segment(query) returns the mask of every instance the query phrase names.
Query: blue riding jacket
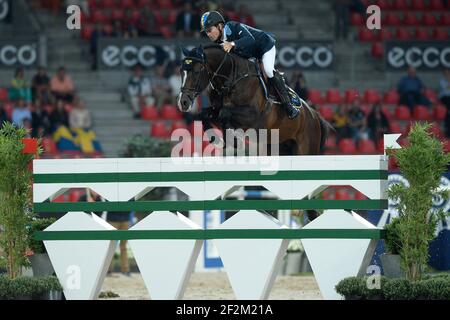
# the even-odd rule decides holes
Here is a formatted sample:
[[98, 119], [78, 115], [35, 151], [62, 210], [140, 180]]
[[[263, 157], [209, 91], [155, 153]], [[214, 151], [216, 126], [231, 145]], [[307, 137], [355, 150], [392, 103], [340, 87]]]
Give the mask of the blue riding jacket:
[[269, 33], [235, 21], [230, 21], [225, 24], [223, 34], [223, 39], [221, 39], [217, 42], [227, 41], [236, 43], [233, 49], [236, 54], [246, 58], [253, 58], [261, 59], [263, 55], [273, 47], [276, 41], [273, 35]]

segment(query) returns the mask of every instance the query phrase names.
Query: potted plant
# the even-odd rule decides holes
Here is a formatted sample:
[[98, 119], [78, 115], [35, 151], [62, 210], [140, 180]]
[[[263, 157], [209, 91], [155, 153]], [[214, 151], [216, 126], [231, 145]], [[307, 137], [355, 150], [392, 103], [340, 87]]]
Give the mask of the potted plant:
[[401, 265], [407, 279], [414, 281], [420, 279], [427, 266], [429, 244], [435, 237], [434, 233], [439, 219], [445, 219], [446, 214], [441, 210], [432, 212], [432, 199], [436, 196], [447, 200], [449, 195], [448, 190], [440, 190], [440, 180], [450, 161], [450, 154], [444, 152], [442, 143], [431, 135], [429, 131], [431, 125], [415, 123], [408, 136], [409, 143], [407, 147], [396, 150], [395, 155], [401, 172], [408, 181], [410, 185], [394, 184], [388, 190], [388, 196], [398, 201], [397, 209], [400, 214], [395, 229], [395, 241], [401, 245], [397, 248], [400, 255]]
[[380, 258], [384, 273], [385, 277], [393, 278], [404, 277], [404, 273], [401, 268], [399, 251], [401, 250], [401, 243], [399, 238], [399, 234], [398, 227], [401, 219], [398, 217], [392, 219], [390, 223], [385, 226], [386, 234], [386, 239], [384, 240], [386, 252], [381, 255], [380, 254]]
[[34, 239], [34, 233], [37, 231], [42, 231], [55, 222], [57, 220], [54, 218], [42, 218], [33, 220], [29, 226], [28, 231], [28, 246], [32, 253], [29, 257], [34, 276], [43, 276], [52, 275], [54, 272], [54, 270], [47, 252], [43, 242]]
[[302, 259], [303, 249], [300, 239], [295, 239], [290, 241], [287, 249], [282, 272], [283, 275], [290, 275], [298, 273], [301, 271], [301, 263]]

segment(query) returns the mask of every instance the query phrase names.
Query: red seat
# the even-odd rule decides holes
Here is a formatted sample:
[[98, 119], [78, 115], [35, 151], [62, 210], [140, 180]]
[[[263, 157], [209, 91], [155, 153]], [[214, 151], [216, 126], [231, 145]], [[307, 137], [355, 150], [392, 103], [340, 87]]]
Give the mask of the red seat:
[[412, 8], [414, 10], [420, 11], [424, 11], [426, 7], [424, 0], [411, 0]]
[[141, 9], [145, 7], [151, 7], [153, 5], [153, 1], [151, 0], [139, 0], [137, 3], [137, 7]]
[[384, 94], [384, 97], [383, 102], [387, 104], [397, 104], [399, 100], [399, 96], [398, 92], [394, 89], [392, 89], [390, 90]]
[[442, 0], [430, 0], [429, 7], [430, 10], [436, 11], [440, 11], [445, 10], [445, 8]]
[[158, 122], [153, 122], [151, 126], [151, 136], [159, 138], [167, 138], [170, 136], [170, 132], [168, 131], [164, 122], [162, 121], [156, 121]]
[[445, 25], [449, 26], [450, 24], [450, 12], [444, 12], [446, 13], [442, 13], [439, 22], [440, 20], [440, 25], [445, 26]]
[[433, 90], [429, 88], [426, 88], [425, 91], [424, 95], [433, 103], [436, 103], [438, 99], [437, 96], [436, 92]]
[[121, 9], [114, 9], [111, 13], [111, 18], [113, 21], [116, 20], [124, 20], [125, 14], [124, 16], [124, 11]]
[[356, 153], [356, 147], [352, 139], [348, 139], [346, 138], [340, 140], [338, 145], [341, 152], [345, 154], [352, 154]]
[[81, 35], [80, 33], [81, 38], [85, 40], [89, 40], [91, 37], [91, 36], [94, 31], [94, 27], [91, 25], [87, 24], [83, 24], [83, 26], [81, 30]]
[[413, 119], [416, 120], [423, 120], [428, 121], [426, 120], [431, 120], [431, 115], [427, 107], [419, 105], [413, 108]]
[[382, 111], [388, 119], [388, 120], [392, 120], [394, 117], [390, 109], [386, 106], [382, 106]]
[[446, 140], [444, 143], [444, 150], [446, 153], [450, 152], [450, 140]]
[[403, 105], [397, 106], [395, 113], [396, 119], [401, 120], [410, 120], [411, 118], [411, 116], [410, 111], [408, 107]]
[[419, 21], [417, 18], [416, 14], [412, 12], [407, 12], [404, 14], [403, 23], [406, 25], [411, 26], [415, 26], [419, 25]]
[[374, 142], [371, 140], [359, 140], [358, 145], [358, 150], [360, 153], [367, 154], [373, 154], [377, 153], [377, 151]]
[[438, 105], [433, 108], [433, 118], [437, 121], [444, 121], [446, 116], [447, 110], [445, 106], [441, 105]]
[[173, 35], [172, 31], [171, 31], [169, 26], [161, 26], [159, 27], [159, 31], [163, 36], [164, 38], [169, 39], [173, 37]]
[[177, 120], [182, 119], [182, 115], [175, 106], [169, 105], [163, 105], [161, 108], [161, 117], [162, 119], [171, 120]]
[[159, 117], [157, 109], [153, 106], [144, 106], [141, 108], [141, 112], [140, 114], [142, 119], [147, 120], [157, 120]]
[[371, 52], [372, 56], [373, 56], [377, 58], [382, 58], [384, 54], [384, 47], [382, 42], [374, 42], [373, 44], [372, 42]]
[[411, 40], [411, 35], [410, 31], [406, 28], [397, 28], [396, 31], [396, 36], [397, 40]]
[[435, 122], [431, 124], [431, 128], [430, 126], [429, 132], [437, 138], [440, 139], [444, 138], [445, 136], [442, 131], [440, 126], [439, 123], [437, 123]]
[[445, 41], [448, 39], [448, 31], [445, 29], [435, 28], [433, 31], [433, 38], [434, 40]]
[[11, 119], [12, 119], [12, 114], [14, 110], [14, 107], [12, 103], [5, 103], [4, 105], [4, 109], [8, 118]]
[[93, 23], [102, 23], [100, 24], [107, 23], [109, 19], [109, 18], [102, 10], [98, 9], [94, 11], [93, 11], [91, 19]]
[[384, 153], [384, 140], [382, 137], [379, 141], [378, 139], [377, 147], [377, 151], [380, 153]]
[[347, 89], [345, 92], [345, 102], [350, 103], [352, 103], [355, 99], [355, 98], [359, 96], [359, 91], [356, 89]]
[[415, 36], [416, 40], [429, 40], [430, 36], [429, 31], [427, 28], [417, 28], [415, 31]]
[[354, 12], [351, 15], [351, 21], [350, 19], [351, 25], [358, 26], [363, 26], [364, 24], [364, 19], [361, 14]]
[[437, 20], [434, 14], [430, 13], [424, 13], [422, 17], [422, 24], [423, 24], [427, 26], [433, 26], [437, 24]]
[[389, 129], [390, 133], [403, 133], [403, 130], [399, 122], [395, 121], [390, 121], [389, 125]]
[[367, 89], [364, 93], [364, 97], [363, 99], [365, 103], [370, 103], [368, 104], [377, 103], [381, 101], [381, 97], [379, 92], [377, 90], [371, 89]]
[[375, 41], [378, 39], [377, 34], [372, 30], [370, 30], [365, 27], [361, 27], [359, 30], [359, 40], [364, 42], [368, 42]]
[[85, 193], [80, 190], [72, 190], [69, 194], [69, 202], [78, 202], [81, 197], [81, 196]]
[[407, 11], [409, 8], [408, 9], [408, 4], [406, 0], [394, 0], [394, 3], [393, 8], [397, 10], [403, 11]]
[[0, 101], [2, 101], [3, 102], [8, 100], [8, 92], [6, 88], [0, 88]]
[[103, 25], [102, 29], [104, 33], [104, 34], [109, 35], [111, 35], [114, 30], [112, 25], [110, 24], [107, 24]]
[[396, 157], [389, 157], [389, 170], [394, 170], [398, 168]]
[[188, 130], [188, 126], [187, 125], [184, 121], [180, 120], [176, 121], [173, 121], [172, 123], [171, 130], [172, 132], [178, 129], [184, 129]]
[[173, 9], [173, 5], [171, 0], [157, 0], [158, 6], [159, 8], [164, 9]]
[[121, 0], [120, 3], [120, 7], [124, 9], [126, 9], [130, 8], [130, 9], [134, 7], [134, 3], [133, 0]]
[[333, 134], [333, 136], [330, 136], [326, 139], [325, 144], [325, 148], [328, 149], [334, 150], [337, 146], [336, 142], [336, 138]]
[[138, 9], [133, 9], [130, 13], [128, 17], [128, 21], [133, 24], [139, 23], [138, 22], [141, 16], [141, 11]]
[[397, 13], [391, 12], [389, 12], [385, 15], [383, 23], [386, 25], [391, 26], [398, 26], [402, 24], [402, 23], [401, 19]]
[[335, 200], [350, 200], [350, 196], [347, 190], [343, 188], [340, 188], [336, 190], [335, 195]]
[[389, 0], [377, 0], [376, 3], [380, 8], [382, 10], [388, 10], [392, 8], [391, 4]]
[[382, 29], [381, 28], [379, 35], [380, 40], [383, 41], [392, 40], [394, 37], [393, 33], [388, 29], [386, 28]]
[[116, 5], [114, 0], [104, 0], [102, 1], [101, 2], [101, 7], [107, 9], [113, 9]]
[[91, 11], [96, 9], [98, 7], [97, 4], [97, 0], [88, 0], [88, 6]]
[[172, 10], [169, 12], [168, 19], [168, 24], [173, 25], [176, 23], [176, 19], [178, 14], [178, 11], [176, 10]]
[[314, 104], [319, 104], [323, 103], [323, 99], [322, 98], [321, 93], [319, 90], [315, 89], [309, 89], [308, 92], [308, 99]]
[[332, 108], [328, 106], [323, 105], [321, 106], [320, 107], [318, 111], [320, 111], [319, 112], [325, 120], [330, 121], [332, 121], [334, 113]]
[[354, 199], [357, 200], [367, 200], [367, 197], [362, 193], [358, 191], [356, 191], [354, 195]]
[[328, 89], [326, 95], [326, 102], [329, 103], [341, 103], [342, 99], [341, 98], [340, 93], [338, 89]]

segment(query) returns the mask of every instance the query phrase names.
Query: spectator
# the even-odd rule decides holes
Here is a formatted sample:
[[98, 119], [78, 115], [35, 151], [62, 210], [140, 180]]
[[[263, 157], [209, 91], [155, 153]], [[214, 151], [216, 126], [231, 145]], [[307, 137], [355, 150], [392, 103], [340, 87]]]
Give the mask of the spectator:
[[12, 116], [12, 123], [19, 127], [24, 127], [24, 120], [29, 118], [30, 122], [32, 118], [30, 110], [27, 107], [23, 98], [19, 98], [19, 99], [16, 106], [13, 111]]
[[124, 32], [123, 23], [121, 20], [114, 20], [113, 25], [113, 29], [111, 35], [112, 37], [123, 38], [127, 36], [128, 36], [128, 34], [125, 30]]
[[32, 137], [36, 138], [43, 137], [49, 134], [51, 125], [49, 115], [46, 110], [42, 108], [40, 100], [36, 100], [35, 104], [31, 108], [31, 114], [32, 118], [31, 122], [32, 130]]
[[364, 112], [360, 109], [360, 100], [358, 96], [354, 101], [348, 113], [349, 117], [349, 128], [352, 139], [356, 142], [362, 139], [369, 139], [369, 131], [367, 125], [367, 123]]
[[152, 96], [152, 87], [149, 79], [142, 75], [142, 70], [139, 64], [134, 67], [134, 72], [128, 83], [127, 92], [128, 90], [128, 96], [132, 109], [134, 113], [134, 118], [140, 118], [140, 111], [142, 105], [154, 105], [155, 100]]
[[444, 73], [442, 78], [440, 81], [440, 88], [439, 97], [441, 102], [446, 106], [447, 110], [450, 110], [450, 68], [446, 68], [443, 73]]
[[12, 87], [10, 89], [10, 100], [14, 101], [19, 99], [23, 99], [27, 102], [32, 102], [31, 91], [24, 76], [24, 70], [21, 66], [15, 70], [15, 75], [11, 82]]
[[56, 103], [56, 108], [52, 110], [49, 116], [50, 122], [50, 133], [53, 134], [60, 126], [64, 126], [68, 127], [69, 126], [68, 119], [68, 115], [64, 108], [64, 103], [62, 100], [58, 100], [57, 105]]
[[348, 36], [349, 24], [349, 14], [351, 2], [350, 0], [334, 0], [335, 20], [335, 38], [338, 39], [342, 36], [343, 39], [346, 40]]
[[[130, 222], [130, 212], [107, 212], [107, 221], [114, 227], [118, 230], [128, 230]], [[122, 274], [126, 276], [130, 276], [130, 269], [127, 251], [127, 240], [120, 240], [120, 270]], [[113, 265], [112, 263], [109, 269], [109, 273], [113, 271]]]
[[347, 104], [340, 104], [336, 109], [334, 113], [332, 122], [334, 127], [335, 127], [337, 135], [337, 142], [342, 139], [345, 138], [349, 137], [350, 133], [349, 132], [349, 128], [348, 123], [349, 125], [348, 112], [348, 108]]
[[0, 126], [2, 126], [3, 122], [10, 121], [10, 120], [6, 111], [2, 102], [0, 102]]
[[55, 99], [65, 101], [63, 102], [71, 103], [73, 100], [75, 91], [73, 82], [69, 75], [67, 75], [64, 67], [59, 67], [57, 74], [55, 74], [51, 80], [51, 89], [52, 93], [55, 97]]
[[174, 71], [168, 80], [170, 85], [172, 97], [176, 100], [176, 97], [180, 91], [182, 85], [181, 76], [181, 69], [178, 65], [174, 67]]
[[158, 27], [157, 25], [155, 16], [149, 6], [145, 6], [142, 14], [139, 19], [137, 24], [138, 34], [140, 36], [146, 36], [144, 37], [150, 36], [157, 37], [161, 36], [161, 33], [157, 31]]
[[308, 88], [307, 88], [305, 79], [302, 72], [299, 70], [295, 70], [292, 75], [291, 82], [290, 84], [296, 93], [304, 100], [308, 100]]
[[89, 130], [90, 129], [92, 125], [92, 121], [90, 112], [85, 107], [85, 103], [82, 99], [77, 99], [76, 103], [74, 105], [74, 109], [70, 112], [69, 119], [69, 123], [70, 129], [74, 130], [77, 129]]
[[178, 13], [176, 20], [176, 30], [178, 37], [192, 37], [194, 36], [198, 38], [200, 36], [199, 32], [200, 28], [199, 24], [200, 18], [197, 13], [193, 10], [191, 2], [185, 2], [184, 6], [182, 11]]
[[400, 103], [409, 106], [411, 112], [415, 104], [430, 106], [430, 102], [423, 94], [425, 88], [421, 80], [417, 76], [414, 67], [410, 66], [408, 68], [408, 74], [401, 79], [398, 84], [397, 89], [400, 96]]
[[158, 65], [155, 70], [155, 74], [152, 80], [153, 90], [155, 93], [156, 105], [159, 109], [162, 105], [168, 101], [172, 101], [171, 92], [171, 88], [168, 80], [165, 75], [166, 70], [164, 65]]
[[383, 135], [389, 132], [389, 122], [381, 107], [379, 103], [373, 105], [372, 111], [369, 113], [367, 121], [368, 129], [369, 127], [372, 140], [377, 144], [379, 140], [383, 138]]
[[252, 27], [255, 27], [255, 22], [253, 16], [249, 13], [248, 8], [246, 5], [242, 4], [241, 6], [240, 4], [239, 10], [237, 14], [237, 20], [240, 22]]
[[90, 51], [92, 59], [92, 70], [97, 70], [97, 49], [98, 39], [101, 37], [105, 36], [105, 34], [100, 23], [96, 23], [94, 31], [92, 32], [89, 40], [90, 42]]
[[33, 77], [32, 82], [32, 87], [33, 103], [37, 99], [41, 101], [42, 103], [47, 104], [52, 104], [52, 98], [50, 88], [50, 78], [48, 77], [46, 69], [41, 66], [38, 69], [38, 73]]

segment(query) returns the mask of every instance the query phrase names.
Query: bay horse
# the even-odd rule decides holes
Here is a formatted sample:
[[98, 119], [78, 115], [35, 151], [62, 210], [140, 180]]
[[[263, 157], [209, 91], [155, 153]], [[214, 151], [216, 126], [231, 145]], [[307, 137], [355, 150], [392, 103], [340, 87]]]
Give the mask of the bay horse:
[[[181, 89], [177, 99], [178, 108], [183, 112], [188, 112], [191, 108], [196, 97], [209, 86], [208, 94], [211, 106], [207, 111], [207, 115], [213, 123], [217, 124], [224, 130], [229, 128], [246, 130], [251, 128], [256, 129], [272, 129], [279, 129], [279, 144], [289, 147], [285, 154], [294, 155], [316, 155], [321, 153], [329, 130], [333, 127], [304, 101], [300, 99], [300, 114], [292, 120], [288, 118], [283, 109], [274, 99], [269, 99], [269, 90], [265, 91], [260, 78], [261, 73], [256, 63], [232, 53], [225, 52], [220, 45], [212, 44], [205, 47], [201, 46], [190, 50], [183, 48], [182, 81]], [[289, 89], [293, 94], [293, 89]]]

